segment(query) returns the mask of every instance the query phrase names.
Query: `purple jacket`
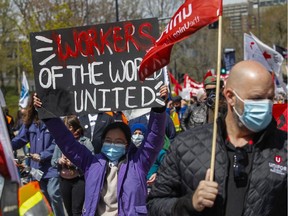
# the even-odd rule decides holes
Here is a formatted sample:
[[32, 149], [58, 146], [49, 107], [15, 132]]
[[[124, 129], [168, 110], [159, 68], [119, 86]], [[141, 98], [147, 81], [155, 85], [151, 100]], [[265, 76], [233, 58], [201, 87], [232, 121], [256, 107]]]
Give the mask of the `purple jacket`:
[[[145, 137], [144, 142], [138, 150], [133, 144], [131, 144], [128, 151], [126, 159], [121, 164], [118, 171], [117, 199], [118, 201], [118, 216], [128, 215], [134, 216], [137, 215], [147, 215], [146, 202], [147, 189], [146, 182], [146, 176], [150, 168], [156, 159], [158, 154], [162, 148], [164, 141], [165, 128], [166, 112], [160, 113], [151, 112], [148, 128], [148, 132]], [[100, 193], [102, 189], [106, 172], [107, 160], [105, 156], [100, 153], [100, 154], [93, 155], [87, 148], [76, 141], [71, 133], [58, 117], [44, 121], [53, 136], [57, 144], [69, 160], [84, 171], [86, 184], [85, 189], [85, 200], [83, 208], [83, 215], [95, 216], [95, 214], [100, 197]]]
[[23, 124], [16, 137], [11, 141], [13, 149], [13, 151], [25, 146], [26, 144], [30, 142], [30, 153], [36, 153], [40, 154], [41, 161], [37, 162], [32, 160], [30, 165], [32, 168], [39, 169], [44, 172], [42, 179], [46, 179], [59, 176], [56, 168], [51, 166], [51, 161], [55, 147], [55, 143], [53, 138], [48, 130], [46, 126], [43, 122], [40, 122], [40, 125], [38, 126], [34, 123], [31, 124], [29, 128], [27, 128]]

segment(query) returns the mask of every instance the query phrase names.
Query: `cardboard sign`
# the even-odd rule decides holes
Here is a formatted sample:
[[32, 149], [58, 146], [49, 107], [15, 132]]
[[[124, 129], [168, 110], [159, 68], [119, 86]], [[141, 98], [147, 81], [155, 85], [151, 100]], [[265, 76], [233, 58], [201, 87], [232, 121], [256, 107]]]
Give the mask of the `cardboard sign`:
[[143, 82], [140, 82], [138, 76], [138, 69], [143, 57], [148, 49], [154, 44], [159, 33], [158, 22], [157, 18], [147, 19], [121, 22], [63, 29], [32, 33], [30, 35], [36, 91], [43, 104], [39, 112], [40, 118], [46, 118], [73, 114], [80, 115], [107, 111], [124, 110], [153, 107], [158, 107], [164, 105], [163, 101], [158, 94], [160, 86], [164, 83], [164, 72], [160, 71], [157, 72]]

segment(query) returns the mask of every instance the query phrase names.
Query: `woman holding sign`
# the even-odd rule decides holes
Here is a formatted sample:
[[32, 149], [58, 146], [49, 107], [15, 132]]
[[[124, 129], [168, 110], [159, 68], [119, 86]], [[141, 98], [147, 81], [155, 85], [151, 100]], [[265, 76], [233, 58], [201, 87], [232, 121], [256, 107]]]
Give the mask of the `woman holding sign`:
[[[45, 123], [53, 136], [57, 144], [65, 156], [75, 165], [83, 170], [85, 178], [85, 200], [83, 208], [83, 215], [147, 215], [146, 202], [147, 187], [146, 184], [146, 176], [150, 168], [162, 147], [164, 140], [166, 115], [165, 111], [166, 107], [164, 106], [160, 108], [152, 108], [148, 125], [148, 129], [142, 144], [138, 149], [131, 142], [131, 132], [129, 126], [121, 122], [116, 122], [107, 126], [102, 135], [102, 140], [103, 146], [100, 154], [93, 155], [86, 147], [77, 142], [71, 133], [59, 118], [46, 119]], [[166, 100], [168, 95], [168, 87], [163, 85], [160, 89], [160, 96]], [[34, 99], [34, 105], [39, 108], [42, 104], [39, 98], [35, 94]]]

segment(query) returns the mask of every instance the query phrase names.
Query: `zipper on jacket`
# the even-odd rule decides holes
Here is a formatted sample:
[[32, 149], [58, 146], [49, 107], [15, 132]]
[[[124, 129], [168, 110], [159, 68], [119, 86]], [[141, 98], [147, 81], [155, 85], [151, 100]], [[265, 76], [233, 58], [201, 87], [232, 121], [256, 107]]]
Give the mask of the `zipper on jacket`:
[[248, 192], [250, 188], [250, 183], [252, 175], [253, 165], [256, 150], [255, 149], [257, 148], [253, 147], [252, 151], [251, 164], [250, 169], [248, 171], [249, 174], [248, 177], [247, 187], [244, 200], [243, 207], [242, 215], [244, 215], [245, 209], [247, 209], [246, 206], [247, 202]]
[[225, 209], [227, 201], [227, 193], [226, 195], [227, 191], [228, 182], [227, 180], [229, 176], [228, 175], [228, 171], [230, 164], [230, 162], [227, 149], [225, 145], [225, 142], [221, 136], [221, 140], [224, 145], [224, 149], [222, 144], [223, 151], [225, 152], [225, 157], [226, 157], [225, 159], [229, 161], [228, 165], [226, 162], [225, 167], [224, 179], [223, 188], [223, 202], [222, 204], [223, 208], [221, 210], [221, 215], [225, 215]]

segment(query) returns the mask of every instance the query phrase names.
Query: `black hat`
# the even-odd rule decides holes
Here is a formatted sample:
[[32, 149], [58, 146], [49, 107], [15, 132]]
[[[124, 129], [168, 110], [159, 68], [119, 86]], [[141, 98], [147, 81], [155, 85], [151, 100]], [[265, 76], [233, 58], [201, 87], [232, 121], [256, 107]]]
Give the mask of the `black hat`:
[[181, 102], [182, 98], [181, 96], [176, 96], [172, 97], [172, 102]]
[[122, 122], [116, 122], [109, 124], [104, 130], [101, 137], [103, 141], [105, 137], [108, 132], [109, 131], [113, 129], [119, 129], [123, 132], [128, 143], [129, 144], [130, 144], [131, 138], [131, 133], [130, 129], [128, 125]]

